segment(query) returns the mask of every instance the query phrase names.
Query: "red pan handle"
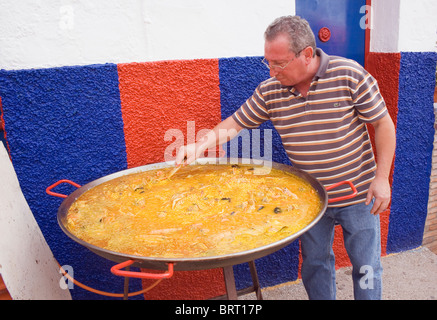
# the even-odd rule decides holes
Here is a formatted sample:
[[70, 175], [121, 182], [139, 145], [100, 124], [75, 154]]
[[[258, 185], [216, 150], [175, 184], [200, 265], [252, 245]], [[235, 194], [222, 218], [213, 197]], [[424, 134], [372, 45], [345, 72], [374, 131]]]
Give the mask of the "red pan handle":
[[328, 200], [328, 203], [332, 203], [350, 199], [354, 198], [357, 194], [358, 193], [357, 190], [351, 181], [342, 181], [337, 183], [336, 183], [328, 187], [326, 187], [326, 190], [330, 190], [336, 188], [341, 185], [348, 184], [350, 187], [352, 191], [352, 194], [344, 196], [331, 199]]
[[168, 271], [164, 273], [156, 273], [136, 272], [120, 270], [131, 265], [136, 261], [133, 260], [128, 260], [122, 263], [112, 266], [111, 271], [114, 275], [128, 277], [144, 279], [166, 279], [172, 277], [174, 272], [174, 263], [168, 263]]
[[51, 190], [57, 186], [62, 183], [67, 183], [79, 188], [82, 186], [72, 181], [65, 179], [62, 180], [60, 180], [50, 186], [46, 188], [46, 193], [52, 196], [63, 198], [67, 198], [69, 196], [62, 194], [58, 193], [51, 191]]

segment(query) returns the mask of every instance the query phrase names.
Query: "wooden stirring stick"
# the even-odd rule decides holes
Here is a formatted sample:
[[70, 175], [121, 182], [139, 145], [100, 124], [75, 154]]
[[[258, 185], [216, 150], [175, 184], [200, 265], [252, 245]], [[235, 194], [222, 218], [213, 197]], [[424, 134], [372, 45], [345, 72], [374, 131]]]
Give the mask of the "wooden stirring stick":
[[182, 164], [180, 164], [180, 165], [174, 168], [173, 169], [169, 174], [167, 177], [167, 179], [170, 179], [182, 166]]
[[[174, 168], [173, 169], [169, 174], [167, 177], [167, 179], [169, 179], [183, 166], [183, 162]], [[183, 161], [185, 161], [187, 158], [188, 157], [184, 157]]]

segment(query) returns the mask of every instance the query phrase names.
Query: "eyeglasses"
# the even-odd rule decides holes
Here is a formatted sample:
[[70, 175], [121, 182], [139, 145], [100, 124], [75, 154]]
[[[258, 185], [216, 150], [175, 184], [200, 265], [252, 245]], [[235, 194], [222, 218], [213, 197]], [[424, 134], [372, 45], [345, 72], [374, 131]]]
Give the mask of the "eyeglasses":
[[279, 65], [270, 65], [268, 61], [264, 58], [261, 62], [270, 70], [281, 69], [281, 71], [283, 70], [300, 55], [300, 51], [294, 58], [289, 61], [284, 65], [283, 66]]

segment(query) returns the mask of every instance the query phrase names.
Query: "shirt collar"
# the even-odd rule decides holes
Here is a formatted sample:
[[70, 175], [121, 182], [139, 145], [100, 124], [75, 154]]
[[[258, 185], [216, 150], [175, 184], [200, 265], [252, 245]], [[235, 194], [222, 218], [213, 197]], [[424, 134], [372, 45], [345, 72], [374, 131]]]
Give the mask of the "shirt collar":
[[318, 78], [323, 77], [326, 72], [328, 68], [329, 62], [329, 57], [324, 51], [319, 48], [317, 48], [316, 51], [316, 55], [320, 57], [320, 64], [317, 72], [316, 73], [315, 78]]

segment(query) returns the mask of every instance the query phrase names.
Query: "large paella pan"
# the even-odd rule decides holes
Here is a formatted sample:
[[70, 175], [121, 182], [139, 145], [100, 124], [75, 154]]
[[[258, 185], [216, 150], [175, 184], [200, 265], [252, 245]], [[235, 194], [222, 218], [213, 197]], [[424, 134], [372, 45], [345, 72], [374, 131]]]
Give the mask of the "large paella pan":
[[[58, 223], [67, 236], [104, 258], [120, 263], [111, 270], [116, 274], [127, 265], [158, 270], [191, 270], [215, 268], [233, 265], [254, 260], [272, 253], [288, 245], [315, 224], [325, 212], [328, 202], [326, 189], [311, 175], [290, 166], [268, 161], [259, 166], [251, 159], [230, 159], [223, 165], [223, 159], [209, 159], [200, 159], [194, 164], [183, 168], [168, 179], [174, 163], [157, 163], [121, 171], [93, 181], [81, 187], [68, 180], [61, 180], [46, 189], [49, 194], [65, 198], [58, 210]], [[64, 181], [73, 184], [79, 188], [68, 196], [56, 193], [51, 190]], [[330, 187], [334, 188], [347, 183], [352, 189], [350, 197], [355, 197], [356, 190], [350, 182], [346, 181]], [[330, 199], [333, 203], [344, 198]], [[142, 277], [141, 273], [128, 275]]]

